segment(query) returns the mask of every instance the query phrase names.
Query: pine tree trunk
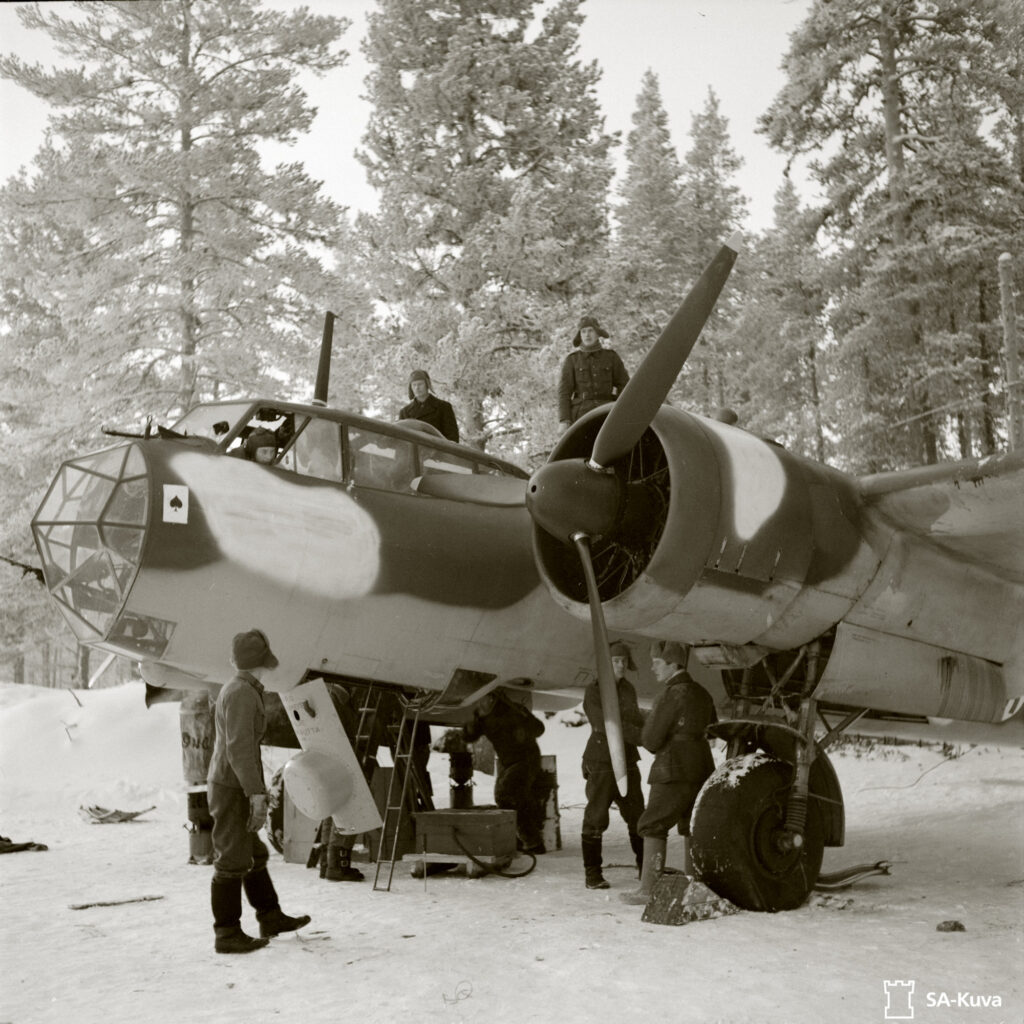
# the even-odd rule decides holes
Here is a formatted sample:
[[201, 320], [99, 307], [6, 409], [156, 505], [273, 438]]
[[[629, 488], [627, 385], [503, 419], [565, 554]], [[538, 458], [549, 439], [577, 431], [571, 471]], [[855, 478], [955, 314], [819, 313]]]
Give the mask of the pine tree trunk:
[[[895, 40], [889, 21], [882, 18], [879, 35], [881, 53], [885, 148], [888, 171], [889, 195], [893, 241], [897, 251], [903, 250], [907, 243], [909, 234], [907, 219], [902, 119], [901, 114], [903, 99], [899, 83], [899, 71], [896, 55]], [[903, 333], [907, 351], [913, 359], [916, 374], [917, 356], [923, 348], [923, 333], [918, 302], [899, 296], [898, 303], [906, 325]], [[910, 427], [915, 449], [926, 464], [937, 462], [937, 440], [933, 426], [927, 417], [913, 419]], [[911, 398], [910, 409], [916, 418], [930, 408], [927, 384], [916, 384], [910, 381]], [[898, 279], [897, 288], [914, 291], [916, 275], [911, 272]]]
[[981, 455], [991, 455], [997, 451], [996, 428], [996, 413], [993, 407], [993, 394], [996, 382], [993, 368], [998, 362], [998, 350], [994, 351], [989, 342], [990, 331], [996, 330], [996, 324], [991, 317], [988, 300], [989, 290], [983, 278], [979, 283], [978, 295], [979, 345], [979, 374], [981, 386]]
[[807, 357], [811, 395], [811, 406], [814, 423], [814, 434], [815, 456], [819, 462], [825, 462], [825, 447], [820, 393], [818, 380], [815, 344], [812, 340], [808, 347]]

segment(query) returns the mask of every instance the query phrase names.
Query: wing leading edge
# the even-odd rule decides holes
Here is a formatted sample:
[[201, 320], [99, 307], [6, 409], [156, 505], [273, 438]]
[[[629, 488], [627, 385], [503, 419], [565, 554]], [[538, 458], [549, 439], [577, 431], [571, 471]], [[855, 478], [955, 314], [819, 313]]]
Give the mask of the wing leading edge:
[[881, 515], [896, 528], [927, 540], [959, 559], [986, 570], [1011, 583], [1024, 584], [1024, 453], [1012, 452], [979, 459], [861, 477], [859, 483], [865, 506]]

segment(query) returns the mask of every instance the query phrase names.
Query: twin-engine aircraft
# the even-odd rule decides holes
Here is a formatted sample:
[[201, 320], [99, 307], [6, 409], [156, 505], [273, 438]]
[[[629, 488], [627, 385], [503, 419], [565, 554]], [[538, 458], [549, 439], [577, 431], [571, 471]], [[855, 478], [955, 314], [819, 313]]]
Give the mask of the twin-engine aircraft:
[[[818, 879], [824, 847], [844, 844], [844, 802], [826, 748], [844, 728], [873, 718], [925, 724], [939, 720], [997, 724], [1020, 740], [1024, 681], [1024, 462], [1020, 454], [857, 478], [791, 453], [746, 431], [663, 404], [731, 271], [739, 245], [731, 238], [714, 257], [616, 402], [585, 415], [559, 440], [547, 463], [531, 476], [515, 466], [412, 425], [384, 423], [327, 407], [324, 354], [312, 405], [257, 399], [199, 405], [158, 436], [130, 441], [63, 464], [32, 522], [49, 592], [81, 643], [139, 661], [148, 684], [181, 690], [226, 681], [230, 636], [255, 625], [267, 632], [281, 664], [264, 682], [283, 694], [311, 676], [427, 692], [438, 710], [468, 708], [498, 685], [531, 695], [535, 708], [599, 678], [617, 776], [626, 774], [607, 640], [610, 634], [638, 644], [663, 638], [690, 644], [692, 671], [714, 670], [725, 687], [716, 734], [727, 742], [727, 759], [703, 789], [691, 821], [693, 860], [705, 883], [743, 908], [772, 911], [800, 906]], [[257, 445], [265, 462], [244, 457]]]

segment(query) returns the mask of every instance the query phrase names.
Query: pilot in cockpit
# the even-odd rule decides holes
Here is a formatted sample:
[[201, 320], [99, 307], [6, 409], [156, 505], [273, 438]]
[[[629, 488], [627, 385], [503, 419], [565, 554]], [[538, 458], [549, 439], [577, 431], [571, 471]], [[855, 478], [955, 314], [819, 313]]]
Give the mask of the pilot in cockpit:
[[250, 433], [244, 443], [245, 458], [266, 465], [275, 463], [278, 451], [278, 443], [275, 433], [266, 429], [258, 428]]

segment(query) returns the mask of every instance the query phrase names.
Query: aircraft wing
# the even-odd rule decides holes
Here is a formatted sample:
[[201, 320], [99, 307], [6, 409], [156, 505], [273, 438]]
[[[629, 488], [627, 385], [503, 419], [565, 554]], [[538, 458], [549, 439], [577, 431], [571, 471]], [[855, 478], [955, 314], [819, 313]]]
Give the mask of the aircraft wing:
[[1012, 452], [980, 459], [862, 477], [859, 482], [866, 507], [878, 513], [897, 528], [925, 539], [964, 561], [984, 568], [1012, 583], [1024, 585], [1024, 452]]

